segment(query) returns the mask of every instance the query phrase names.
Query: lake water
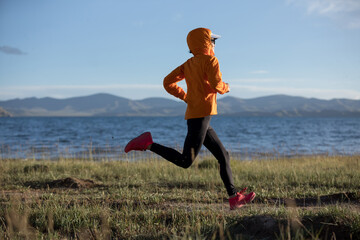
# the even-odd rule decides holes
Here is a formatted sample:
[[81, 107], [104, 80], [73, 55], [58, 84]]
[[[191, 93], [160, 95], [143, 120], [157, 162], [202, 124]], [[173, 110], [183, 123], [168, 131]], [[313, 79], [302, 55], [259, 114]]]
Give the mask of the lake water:
[[[129, 140], [145, 131], [151, 131], [154, 141], [164, 145], [181, 149], [185, 138], [187, 129], [185, 120], [181, 117], [100, 117], [84, 118], [70, 117], [66, 118], [52, 117], [44, 117], [40, 118], [33, 117], [29, 118], [0, 118], [0, 158], [52, 159], [69, 158], [122, 159], [132, 159], [149, 157], [149, 153], [137, 152], [124, 155], [123, 148]], [[212, 126], [230, 153], [244, 159], [250, 159], [256, 157], [274, 157], [316, 154], [343, 155], [351, 155], [360, 154], [360, 118], [287, 118], [265, 117], [236, 117], [214, 116], [211, 121]], [[210, 154], [204, 150], [202, 154]]]

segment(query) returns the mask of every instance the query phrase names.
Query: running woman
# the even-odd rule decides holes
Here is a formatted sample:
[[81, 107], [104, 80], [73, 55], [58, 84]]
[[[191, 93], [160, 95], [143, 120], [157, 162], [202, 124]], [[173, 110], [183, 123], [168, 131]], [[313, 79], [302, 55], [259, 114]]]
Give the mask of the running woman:
[[[228, 83], [223, 83], [218, 61], [214, 54], [215, 40], [221, 36], [213, 34], [209, 29], [203, 28], [198, 28], [189, 32], [187, 39], [187, 43], [190, 51], [194, 56], [175, 69], [168, 75], [164, 78], [163, 85], [167, 92], [187, 103], [187, 107], [185, 115], [187, 122], [188, 130], [182, 153], [168, 147], [154, 143], [150, 132], [146, 132], [135, 138], [130, 141], [125, 148], [126, 153], [132, 150], [144, 151], [149, 150], [180, 167], [187, 168], [191, 166], [203, 145], [214, 155], [218, 162], [220, 167], [220, 175], [229, 196], [230, 209], [234, 209], [239, 208], [253, 200], [256, 194], [253, 192], [245, 194], [246, 188], [238, 192], [234, 185], [232, 173], [230, 166], [230, 157], [214, 130], [210, 125], [211, 116], [217, 114], [217, 103], [216, 101], [217, 93], [222, 94], [228, 93], [230, 89]], [[177, 85], [177, 82], [185, 79], [187, 86], [187, 92]]]

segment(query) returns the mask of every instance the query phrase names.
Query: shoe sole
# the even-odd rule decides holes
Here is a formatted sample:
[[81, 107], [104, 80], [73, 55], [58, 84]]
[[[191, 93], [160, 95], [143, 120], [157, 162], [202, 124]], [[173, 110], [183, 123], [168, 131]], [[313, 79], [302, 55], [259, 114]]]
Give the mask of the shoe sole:
[[256, 195], [254, 192], [252, 196], [250, 199], [247, 203], [249, 203], [253, 201]]
[[238, 209], [249, 203], [253, 201], [256, 195], [254, 192], [253, 194], [249, 200], [248, 201], [243, 203], [239, 205], [237, 205], [232, 208], [229, 209], [232, 210]]
[[153, 142], [152, 137], [150, 132], [144, 132], [144, 133], [131, 140], [126, 146], [124, 149], [124, 152], [127, 153], [134, 150], [141, 151], [145, 151], [147, 149], [136, 149], [136, 148], [134, 149], [134, 143], [140, 139], [145, 137], [146, 135], [152, 144]]

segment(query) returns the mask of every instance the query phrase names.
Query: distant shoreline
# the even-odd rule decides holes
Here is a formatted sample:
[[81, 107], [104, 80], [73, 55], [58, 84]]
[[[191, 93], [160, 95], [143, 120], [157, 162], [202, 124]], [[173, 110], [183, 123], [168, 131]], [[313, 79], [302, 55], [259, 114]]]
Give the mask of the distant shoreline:
[[[77, 97], [62, 99], [48, 98], [37, 98], [15, 99], [4, 101], [0, 101], [0, 116], [27, 117], [33, 117], [37, 116], [46, 117], [95, 117], [100, 116], [104, 117], [111, 116], [149, 116], [153, 117], [160, 116], [183, 116], [186, 108], [186, 104], [182, 102], [165, 98], [150, 98], [139, 100], [133, 100], [108, 94], [95, 94], [89, 96]], [[218, 111], [219, 115], [245, 117], [245, 116], [282, 117], [360, 117], [360, 100], [342, 99], [320, 100], [322, 99], [298, 97], [283, 95], [273, 95], [270, 96], [247, 99], [232, 97], [224, 97], [218, 99]]]

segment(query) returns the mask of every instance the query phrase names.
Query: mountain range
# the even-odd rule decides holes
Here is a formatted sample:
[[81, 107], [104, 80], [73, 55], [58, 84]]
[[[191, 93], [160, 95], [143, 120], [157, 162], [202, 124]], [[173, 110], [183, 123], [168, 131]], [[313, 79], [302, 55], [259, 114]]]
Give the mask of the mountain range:
[[[68, 98], [64, 99], [47, 98], [34, 98], [16, 99], [0, 101], [0, 116], [28, 117], [37, 116], [183, 116], [186, 108], [186, 104], [182, 102], [163, 98], [149, 98], [141, 100], [134, 100], [103, 93], [88, 96]], [[300, 116], [324, 116], [328, 117], [345, 116], [351, 116], [360, 117], [360, 100], [340, 99], [324, 100], [313, 98], [298, 97], [283, 95], [274, 95], [270, 96], [247, 99], [232, 97], [225, 97], [218, 99], [218, 111], [220, 115], [243, 116], [287, 116], [291, 117]]]

